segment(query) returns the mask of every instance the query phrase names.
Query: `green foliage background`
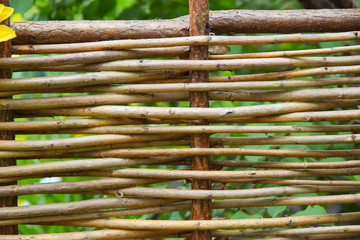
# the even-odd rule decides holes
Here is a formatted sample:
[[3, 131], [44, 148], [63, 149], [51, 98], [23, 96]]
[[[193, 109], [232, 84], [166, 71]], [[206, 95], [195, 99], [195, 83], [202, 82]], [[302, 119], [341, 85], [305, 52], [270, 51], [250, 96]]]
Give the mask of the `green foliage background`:
[[[20, 13], [26, 21], [65, 20], [113, 20], [154, 19], [158, 18], [165, 19], [174, 18], [188, 14], [188, 0], [25, 0], [11, 0], [11, 6], [15, 9], [15, 13]], [[224, 1], [210, 0], [210, 10], [244, 9], [298, 9], [302, 7], [296, 0], [276, 0], [272, 1], [262, 0], [228, 0]], [[234, 219], [239, 219], [284, 216], [294, 213], [294, 209], [282, 207], [270, 207], [239, 209], [214, 210], [213, 215]], [[258, 52], [267, 51], [290, 50], [337, 46], [342, 43], [329, 43], [309, 44], [288, 44], [249, 46], [232, 46], [232, 53]], [[62, 194], [64, 195], [33, 195], [20, 197], [19, 204], [38, 204], [73, 201], [92, 198], [98, 198], [103, 196], [77, 195]], [[79, 228], [51, 226], [30, 226], [20, 225], [21, 234], [53, 233], [60, 232], [78, 231]], [[189, 217], [189, 212], [176, 212], [174, 213], [164, 213], [156, 215], [135, 216], [131, 218], [150, 219], [185, 219]], [[331, 211], [327, 206], [308, 207], [304, 206], [296, 210], [298, 215], [322, 214]], [[39, 140], [72, 137], [72, 135], [18, 135], [17, 140]], [[273, 148], [278, 147], [282, 148], [318, 150], [328, 147], [323, 145], [270, 146], [264, 145], [259, 148]], [[252, 105], [252, 102], [229, 102], [211, 101], [211, 107], [230, 107], [244, 105]], [[238, 71], [217, 73], [222, 75], [245, 74], [274, 71], [272, 69], [252, 69]], [[15, 78], [42, 76], [52, 74], [43, 72], [14, 73]], [[250, 161], [265, 161], [265, 157], [235, 157], [231, 159]], [[28, 94], [19, 96], [15, 98], [26, 98], [54, 96], [50, 94]], [[351, 144], [339, 144], [331, 146], [331, 149], [344, 148], [352, 148], [359, 147]], [[342, 211], [356, 211], [358, 207], [354, 204], [350, 204], [343, 207]], [[187, 103], [160, 103], [160, 106], [175, 106], [186, 106]], [[42, 181], [39, 179], [20, 180], [20, 184], [29, 184]], [[19, 161], [19, 164], [27, 164], [43, 162], [35, 159]], [[75, 180], [79, 178], [64, 178], [47, 179], [44, 181], [57, 181]], [[360, 180], [359, 176], [341, 177], [331, 179], [356, 180]], [[311, 161], [311, 159], [283, 158], [282, 161]], [[257, 134], [233, 134], [230, 136], [264, 136]], [[323, 122], [320, 124], [347, 124], [347, 122]], [[319, 160], [323, 161], [340, 161], [346, 159], [338, 158]], [[163, 184], [156, 184], [160, 187], [173, 187], [173, 185]], [[229, 188], [240, 188], [238, 184], [229, 184]], [[247, 188], [252, 187], [249, 183], [241, 186], [241, 188]], [[277, 137], [285, 134], [272, 134]], [[17, 119], [17, 121], [23, 121], [29, 119]], [[356, 5], [360, 6], [360, 0], [358, 0]], [[257, 188], [264, 187], [258, 183]], [[302, 194], [308, 196], [318, 194]], [[225, 159], [223, 156], [215, 159]], [[267, 160], [280, 160], [271, 158]], [[234, 168], [226, 168], [231, 171]], [[313, 123], [302, 123], [308, 125]], [[270, 187], [276, 185], [266, 185]], [[184, 188], [190, 187], [185, 185]]]

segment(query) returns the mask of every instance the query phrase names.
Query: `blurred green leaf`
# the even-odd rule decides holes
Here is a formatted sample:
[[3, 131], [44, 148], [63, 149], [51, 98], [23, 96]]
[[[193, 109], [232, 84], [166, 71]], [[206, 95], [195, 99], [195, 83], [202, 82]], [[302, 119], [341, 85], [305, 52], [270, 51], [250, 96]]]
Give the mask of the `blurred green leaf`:
[[321, 206], [317, 205], [313, 206], [308, 206], [305, 210], [297, 212], [297, 213], [292, 216], [303, 216], [316, 215], [325, 214], [327, 213], [325, 208]]
[[287, 206], [278, 206], [274, 207], [268, 207], [267, 210], [268, 214], [272, 217], [277, 217], [280, 213], [284, 212], [287, 208]]

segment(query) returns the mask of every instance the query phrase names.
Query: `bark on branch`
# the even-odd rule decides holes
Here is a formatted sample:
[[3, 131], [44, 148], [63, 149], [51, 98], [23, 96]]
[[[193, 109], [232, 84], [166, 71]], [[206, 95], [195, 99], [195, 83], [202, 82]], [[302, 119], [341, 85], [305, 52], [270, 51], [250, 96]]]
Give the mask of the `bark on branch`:
[[[189, 29], [188, 16], [184, 16], [179, 18], [168, 20], [117, 21], [79, 21], [13, 22], [11, 27], [14, 29], [18, 37], [13, 40], [13, 44], [36, 44], [55, 43], [88, 42], [105, 40], [126, 39], [151, 38], [178, 37], [189, 35]], [[211, 32], [216, 34], [255, 33], [287, 33], [310, 32], [332, 32], [355, 31], [360, 28], [360, 9], [322, 9], [320, 10], [242, 10], [214, 11], [210, 12], [210, 24]]]

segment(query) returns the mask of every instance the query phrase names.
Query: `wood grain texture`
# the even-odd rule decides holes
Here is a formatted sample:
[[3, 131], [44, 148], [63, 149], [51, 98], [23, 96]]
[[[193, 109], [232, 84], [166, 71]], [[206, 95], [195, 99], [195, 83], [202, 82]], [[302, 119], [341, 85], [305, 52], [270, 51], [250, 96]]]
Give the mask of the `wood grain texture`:
[[[18, 37], [11, 41], [15, 44], [34, 44], [57, 43], [84, 42], [121, 39], [156, 38], [173, 37], [181, 37], [189, 35], [189, 16], [185, 16], [174, 19], [168, 20], [115, 21], [53, 21], [21, 22], [12, 22], [11, 27], [15, 30]], [[355, 31], [360, 29], [360, 9], [318, 9], [314, 10], [239, 10], [211, 11], [210, 14], [209, 24], [212, 32], [218, 35], [228, 33], [287, 33], [310, 32], [334, 32]]]
[[[189, 0], [190, 26], [190, 36], [207, 35], [209, 34], [209, 19], [208, 0]], [[198, 199], [194, 199], [192, 202], [192, 220], [211, 220], [211, 200], [209, 199], [202, 200]], [[190, 92], [190, 107], [197, 107], [208, 108], [209, 106], [208, 92]], [[200, 133], [202, 134], [193, 134], [191, 137], [191, 148], [208, 148], [210, 145], [210, 139], [208, 134]], [[192, 170], [203, 170], [207, 171], [211, 169], [210, 164], [210, 156], [192, 156]], [[209, 55], [208, 46], [190, 46], [190, 60], [207, 60]], [[205, 83], [209, 81], [208, 71], [190, 71], [190, 83]], [[211, 180], [192, 180], [192, 190], [206, 190], [211, 189]], [[192, 231], [192, 240], [210, 240], [212, 239], [210, 231]], [[207, 125], [209, 124], [208, 120], [204, 119], [202, 120], [194, 121], [193, 125]]]
[[[0, 58], [9, 57], [11, 56], [11, 41], [10, 41], [0, 43]], [[17, 206], [17, 197], [16, 196], [12, 197], [0, 197], [0, 208], [5, 207]], [[17, 225], [13, 225], [11, 226], [6, 226], [0, 227], [0, 235], [13, 235], [18, 233]], [[14, 117], [13, 116], [13, 111], [0, 111], [0, 122], [12, 122]], [[11, 166], [16, 165], [16, 159], [12, 158], [2, 158], [0, 161], [0, 167]], [[14, 140], [14, 133], [11, 131], [0, 131], [0, 140]], [[12, 71], [8, 69], [3, 69], [5, 70], [0, 70], [0, 79], [5, 78], [11, 78], [12, 74]], [[4, 4], [5, 6], [9, 6], [9, 0], [0, 0], [0, 4]], [[9, 26], [9, 21], [8, 19], [4, 21], [1, 23]], [[8, 185], [17, 185], [17, 181], [5, 184]], [[13, 97], [2, 97], [5, 99], [10, 99]]]

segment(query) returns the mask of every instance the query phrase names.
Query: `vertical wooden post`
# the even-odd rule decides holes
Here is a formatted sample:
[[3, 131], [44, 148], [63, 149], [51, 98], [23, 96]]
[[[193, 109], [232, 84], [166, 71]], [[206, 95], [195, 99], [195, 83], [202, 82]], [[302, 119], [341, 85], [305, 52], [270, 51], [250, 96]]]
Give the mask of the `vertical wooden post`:
[[[11, 41], [9, 41], [0, 43], [0, 57], [11, 57]], [[0, 207], [6, 207], [17, 206], [17, 197], [0, 197]], [[12, 226], [6, 226], [0, 227], [0, 235], [11, 235], [18, 234], [18, 230], [17, 225]], [[0, 111], [0, 122], [6, 122], [13, 121], [13, 111]], [[0, 132], [0, 140], [14, 140], [14, 133], [9, 131]], [[16, 159], [0, 159], [0, 167], [16, 165]], [[3, 70], [0, 70], [0, 78], [12, 78], [12, 71], [7, 69]], [[6, 5], [4, 6], [9, 6], [9, 0], [0, 0], [0, 3]], [[1, 23], [10, 26], [10, 20], [8, 19], [4, 21]], [[15, 181], [11, 183], [6, 183], [10, 185], [17, 184]], [[6, 98], [11, 98], [10, 96]]]
[[[209, 15], [208, 0], [189, 0], [189, 8], [190, 36], [205, 35], [209, 35]], [[192, 220], [211, 220], [211, 200], [193, 200], [192, 205]], [[207, 108], [209, 107], [208, 94], [207, 92], [190, 92], [190, 107], [202, 107]], [[191, 138], [191, 148], [207, 148], [210, 146], [209, 135], [207, 134], [193, 134]], [[192, 159], [192, 170], [210, 170], [210, 158], [207, 156], [194, 156]], [[190, 59], [195, 60], [204, 60], [208, 59], [208, 46], [192, 46], [190, 49]], [[190, 71], [190, 80], [192, 83], [203, 82], [208, 82], [208, 71]], [[212, 240], [210, 231], [192, 231], [192, 240]], [[201, 189], [211, 189], [211, 182], [208, 180], [193, 180], [192, 185], [192, 189], [196, 190]], [[209, 125], [208, 120], [204, 119], [199, 121], [194, 121], [192, 125]]]

